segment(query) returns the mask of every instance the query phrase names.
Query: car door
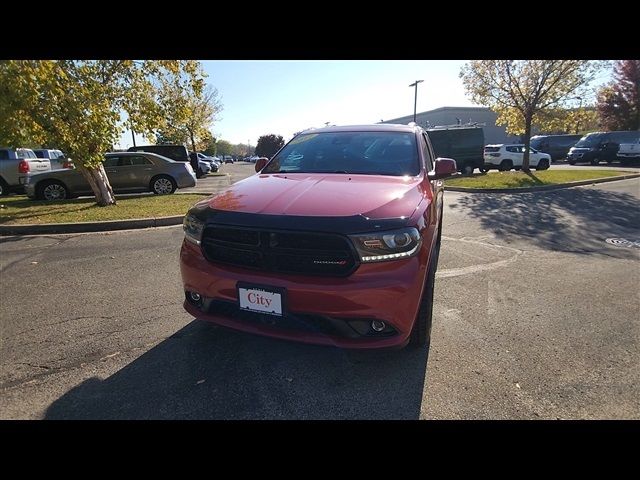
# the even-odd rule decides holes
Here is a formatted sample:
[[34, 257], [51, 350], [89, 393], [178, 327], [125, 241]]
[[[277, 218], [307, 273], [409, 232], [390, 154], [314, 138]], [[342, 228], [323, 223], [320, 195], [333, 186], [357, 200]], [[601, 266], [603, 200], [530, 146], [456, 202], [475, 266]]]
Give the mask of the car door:
[[132, 156], [128, 155], [119, 157], [118, 167], [117, 167], [119, 179], [119, 188], [129, 190], [148, 190], [152, 171], [154, 166], [152, 162], [142, 155], [138, 155]]
[[121, 157], [117, 156], [107, 156], [103, 162], [103, 166], [106, 174], [109, 180], [109, 182], [113, 190], [122, 190], [125, 183], [123, 178], [122, 167], [119, 166], [119, 162]]
[[523, 158], [523, 154], [524, 150], [522, 146], [512, 145], [504, 147], [508, 154], [507, 158], [511, 160], [514, 167], [518, 166], [522, 166]]
[[[530, 153], [530, 158], [529, 160], [530, 166], [537, 166], [539, 161], [542, 156], [542, 154], [531, 147], [529, 151]], [[522, 146], [523, 152], [525, 147], [523, 147]]]

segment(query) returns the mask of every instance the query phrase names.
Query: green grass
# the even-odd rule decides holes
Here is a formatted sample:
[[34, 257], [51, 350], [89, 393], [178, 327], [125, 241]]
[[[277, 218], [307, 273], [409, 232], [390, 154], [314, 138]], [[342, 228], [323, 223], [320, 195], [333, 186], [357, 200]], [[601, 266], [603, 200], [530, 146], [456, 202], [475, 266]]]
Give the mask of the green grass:
[[609, 170], [544, 170], [542, 171], [533, 171], [528, 174], [519, 171], [499, 172], [491, 172], [484, 174], [476, 174], [469, 176], [459, 176], [445, 180], [445, 186], [491, 189], [516, 188], [558, 184], [609, 177], [625, 175], [625, 172]]
[[67, 200], [47, 202], [43, 201], [33, 201], [24, 196], [16, 196], [0, 197], [0, 225], [88, 222], [161, 217], [185, 214], [192, 205], [207, 196], [199, 194], [185, 194], [159, 195], [147, 194], [131, 196], [116, 196], [117, 206], [98, 207], [93, 198]]

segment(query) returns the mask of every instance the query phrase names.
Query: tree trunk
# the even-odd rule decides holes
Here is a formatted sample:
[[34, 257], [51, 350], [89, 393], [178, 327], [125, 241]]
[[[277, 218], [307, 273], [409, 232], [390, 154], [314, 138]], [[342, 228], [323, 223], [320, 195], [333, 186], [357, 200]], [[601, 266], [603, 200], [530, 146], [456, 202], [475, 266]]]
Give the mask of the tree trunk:
[[530, 144], [532, 121], [532, 115], [528, 113], [525, 117], [525, 123], [524, 146], [523, 160], [522, 167], [522, 171], [526, 172], [530, 172], [529, 162], [530, 152]]
[[116, 200], [111, 186], [103, 166], [101, 163], [97, 168], [89, 168], [82, 166], [77, 167], [80, 172], [89, 184], [96, 198], [96, 202], [98, 206], [116, 205]]
[[192, 145], [192, 151], [196, 153], [197, 155], [195, 140], [192, 132], [190, 130], [190, 137]]

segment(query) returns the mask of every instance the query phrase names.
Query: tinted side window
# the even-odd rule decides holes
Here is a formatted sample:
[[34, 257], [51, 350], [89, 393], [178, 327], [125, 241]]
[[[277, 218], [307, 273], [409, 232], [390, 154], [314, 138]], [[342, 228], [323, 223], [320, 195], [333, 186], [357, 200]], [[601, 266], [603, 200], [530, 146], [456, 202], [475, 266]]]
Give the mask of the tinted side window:
[[513, 146], [507, 146], [506, 149], [508, 152], [515, 153], [520, 153], [523, 151], [519, 148], [521, 147]]
[[611, 141], [617, 143], [633, 143], [637, 140], [640, 135], [640, 132], [628, 131], [630, 132], [621, 132], [613, 133], [608, 141]]
[[4, 149], [0, 149], [0, 160], [7, 160], [9, 159], [9, 155], [8, 150]]
[[103, 165], [105, 168], [118, 166], [119, 158], [120, 157], [114, 156], [109, 156], [111, 157], [106, 157], [104, 161], [103, 160]]
[[129, 164], [134, 166], [139, 165], [151, 165], [152, 163], [146, 157], [142, 156], [137, 156], [133, 157], [125, 157], [129, 160]]

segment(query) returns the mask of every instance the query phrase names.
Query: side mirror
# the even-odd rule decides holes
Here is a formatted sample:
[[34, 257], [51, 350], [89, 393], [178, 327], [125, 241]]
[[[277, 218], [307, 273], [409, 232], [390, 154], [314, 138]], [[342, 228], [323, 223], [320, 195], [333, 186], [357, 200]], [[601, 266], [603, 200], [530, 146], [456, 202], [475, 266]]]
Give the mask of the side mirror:
[[255, 164], [255, 171], [258, 172], [259, 172], [264, 168], [268, 161], [268, 159], [264, 157], [258, 158]]
[[456, 161], [452, 159], [448, 158], [437, 158], [435, 162], [435, 167], [433, 172], [428, 173], [428, 178], [431, 180], [442, 179], [457, 174], [457, 168]]

